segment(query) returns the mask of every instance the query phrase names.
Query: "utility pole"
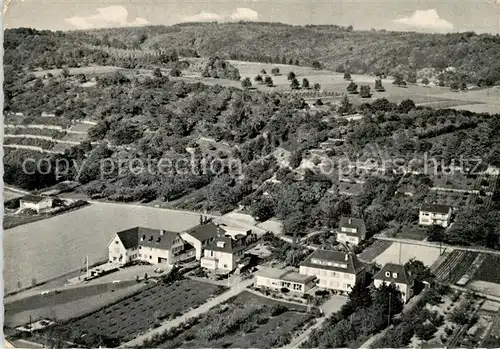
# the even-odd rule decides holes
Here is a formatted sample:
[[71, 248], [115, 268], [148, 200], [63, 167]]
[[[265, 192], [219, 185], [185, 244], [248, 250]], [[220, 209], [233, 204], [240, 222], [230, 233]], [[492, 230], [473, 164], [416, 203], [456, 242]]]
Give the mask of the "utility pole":
[[390, 326], [391, 318], [391, 297], [392, 295], [393, 294], [389, 293], [389, 304], [388, 319], [388, 327]]
[[88, 280], [89, 277], [89, 265], [88, 256], [86, 256], [86, 276]]

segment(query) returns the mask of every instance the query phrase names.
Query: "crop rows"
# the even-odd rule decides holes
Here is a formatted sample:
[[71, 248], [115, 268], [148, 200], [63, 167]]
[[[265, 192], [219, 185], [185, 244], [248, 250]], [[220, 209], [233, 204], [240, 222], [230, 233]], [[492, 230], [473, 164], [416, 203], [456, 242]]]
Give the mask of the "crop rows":
[[451, 253], [441, 265], [436, 269], [434, 273], [438, 281], [446, 282], [455, 283], [466, 273], [473, 263], [479, 253], [475, 252], [466, 251], [460, 250], [456, 250]]

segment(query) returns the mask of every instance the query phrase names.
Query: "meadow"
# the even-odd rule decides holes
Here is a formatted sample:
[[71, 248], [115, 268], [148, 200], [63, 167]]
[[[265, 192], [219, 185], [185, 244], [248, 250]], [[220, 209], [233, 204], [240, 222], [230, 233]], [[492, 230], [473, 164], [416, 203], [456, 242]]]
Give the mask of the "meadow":
[[388, 263], [404, 264], [413, 258], [422, 262], [429, 267], [439, 258], [440, 252], [439, 248], [424, 246], [420, 246], [401, 243], [394, 243], [374, 259], [377, 264], [384, 265]]

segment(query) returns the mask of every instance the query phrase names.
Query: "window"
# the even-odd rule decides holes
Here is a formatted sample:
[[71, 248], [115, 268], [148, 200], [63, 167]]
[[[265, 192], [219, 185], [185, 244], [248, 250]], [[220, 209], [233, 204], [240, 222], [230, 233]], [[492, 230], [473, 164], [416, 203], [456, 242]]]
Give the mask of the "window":
[[386, 277], [390, 277], [390, 272], [388, 271], [386, 271], [385, 274]]
[[227, 265], [225, 264], [224, 263], [223, 268], [227, 268]]
[[149, 259], [152, 259], [152, 256], [150, 254]]
[[117, 240], [116, 239], [115, 244], [119, 244], [119, 241]]

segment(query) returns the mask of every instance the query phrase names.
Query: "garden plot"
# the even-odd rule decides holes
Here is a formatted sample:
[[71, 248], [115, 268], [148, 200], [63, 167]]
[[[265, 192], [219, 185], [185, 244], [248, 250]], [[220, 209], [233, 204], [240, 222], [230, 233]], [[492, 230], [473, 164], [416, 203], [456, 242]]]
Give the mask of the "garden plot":
[[389, 263], [404, 264], [413, 258], [422, 261], [425, 265], [430, 266], [439, 258], [440, 254], [439, 248], [434, 247], [414, 245], [401, 243], [393, 243], [392, 245], [374, 259], [375, 262], [382, 265]]
[[453, 284], [457, 282], [465, 275], [470, 271], [471, 267], [476, 259], [480, 253], [475, 252], [459, 250], [455, 250], [448, 255], [448, 257], [439, 266], [434, 272], [434, 274], [439, 281], [452, 283]]
[[107, 336], [123, 342], [133, 339], [135, 335], [157, 326], [163, 321], [177, 317], [183, 313], [204, 303], [210, 298], [224, 291], [224, 287], [187, 279], [168, 285], [159, 285], [145, 290], [134, 296], [121, 301], [83, 318], [72, 321], [66, 325], [70, 328], [77, 328], [84, 333]]
[[500, 297], [500, 270], [499, 266], [500, 260], [500, 256], [494, 255], [488, 255], [485, 259], [482, 264], [474, 274], [472, 282], [469, 283], [468, 288], [475, 291], [484, 293]]
[[292, 332], [306, 325], [312, 318], [311, 314], [306, 313], [306, 307], [284, 303], [258, 296], [248, 292], [244, 292], [234, 298], [202, 315], [197, 324], [173, 338], [157, 346], [163, 348], [250, 348], [276, 348], [281, 347], [289, 342]]

